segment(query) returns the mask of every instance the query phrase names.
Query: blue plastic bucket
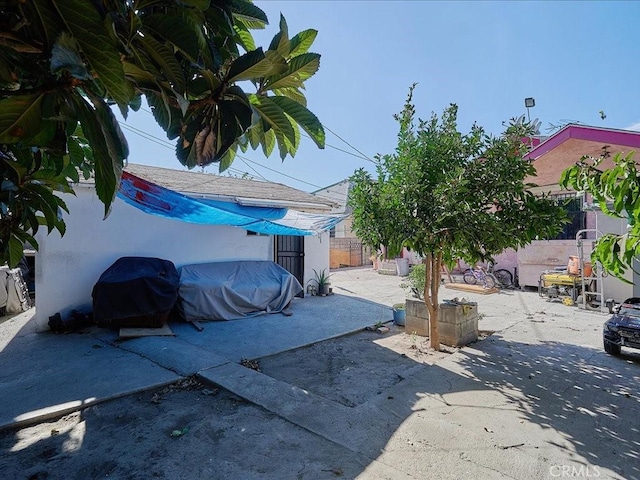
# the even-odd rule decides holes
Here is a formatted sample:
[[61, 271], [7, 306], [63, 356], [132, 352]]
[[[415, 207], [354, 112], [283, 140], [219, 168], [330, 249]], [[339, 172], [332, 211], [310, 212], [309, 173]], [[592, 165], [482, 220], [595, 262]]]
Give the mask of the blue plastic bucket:
[[404, 326], [406, 317], [405, 306], [404, 304], [397, 304], [393, 306], [393, 319], [395, 324], [400, 326]]

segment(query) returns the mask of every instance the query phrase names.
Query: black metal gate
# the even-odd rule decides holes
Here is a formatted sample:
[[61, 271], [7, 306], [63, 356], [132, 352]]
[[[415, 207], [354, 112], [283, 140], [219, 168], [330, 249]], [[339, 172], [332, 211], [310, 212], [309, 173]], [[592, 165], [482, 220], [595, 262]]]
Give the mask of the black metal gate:
[[[276, 236], [276, 237], [275, 245], [276, 255], [276, 263], [284, 268], [296, 277], [304, 289], [304, 237], [300, 236]], [[304, 291], [300, 296], [304, 295]]]

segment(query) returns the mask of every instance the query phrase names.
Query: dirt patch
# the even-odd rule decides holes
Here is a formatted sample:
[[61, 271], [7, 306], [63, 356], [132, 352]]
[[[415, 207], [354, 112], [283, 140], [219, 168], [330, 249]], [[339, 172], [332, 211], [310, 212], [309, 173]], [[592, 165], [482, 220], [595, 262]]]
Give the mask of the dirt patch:
[[[95, 478], [146, 479], [238, 478], [245, 479], [324, 479], [357, 477], [371, 460], [296, 425], [223, 389], [188, 378], [176, 384], [99, 404], [61, 418], [20, 429], [0, 432], [0, 470], [2, 478], [32, 480], [82, 480]], [[367, 331], [262, 359], [242, 359], [245, 366], [345, 405], [357, 406], [381, 394], [407, 377], [418, 364], [429, 364], [447, 356], [447, 352], [430, 352], [426, 338], [405, 334], [402, 328], [390, 325], [390, 332], [383, 334]]]
[[406, 334], [402, 328], [389, 324], [390, 332], [383, 334], [372, 331], [365, 331], [323, 342], [288, 352], [260, 359], [259, 363], [260, 369], [263, 373], [279, 380], [301, 388], [328, 399], [350, 407], [358, 406], [379, 395], [403, 380], [417, 364], [431, 363], [453, 351], [444, 346], [442, 352], [433, 352], [428, 350], [428, 340], [423, 337]]
[[353, 478], [361, 471], [362, 465], [354, 453], [298, 427], [223, 390], [190, 380], [172, 386], [103, 403], [52, 421], [17, 430], [0, 432], [0, 469], [3, 478], [33, 480], [82, 480], [99, 478], [136, 479], [167, 479], [232, 478], [253, 479], [276, 478], [324, 479], [342, 476]]

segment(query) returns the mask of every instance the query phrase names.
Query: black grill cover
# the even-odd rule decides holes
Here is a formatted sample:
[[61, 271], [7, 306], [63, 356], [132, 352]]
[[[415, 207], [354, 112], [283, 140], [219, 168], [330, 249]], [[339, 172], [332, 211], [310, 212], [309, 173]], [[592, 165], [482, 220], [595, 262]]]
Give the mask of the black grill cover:
[[146, 257], [121, 257], [102, 274], [92, 290], [94, 320], [99, 325], [113, 325], [118, 320], [136, 317], [156, 316], [168, 314], [174, 306], [178, 298], [179, 276], [174, 264], [168, 260]]

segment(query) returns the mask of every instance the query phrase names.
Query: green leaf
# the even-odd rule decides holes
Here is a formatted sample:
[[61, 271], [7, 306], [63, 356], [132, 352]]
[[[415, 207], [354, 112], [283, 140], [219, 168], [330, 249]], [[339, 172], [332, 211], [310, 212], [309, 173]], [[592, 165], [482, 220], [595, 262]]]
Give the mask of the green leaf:
[[33, 136], [27, 140], [23, 142], [25, 145], [36, 146], [48, 146], [52, 151], [56, 145], [53, 145], [56, 135], [58, 131], [59, 122], [48, 120], [43, 120], [40, 126], [41, 130]]
[[273, 69], [269, 73], [270, 76], [278, 75], [282, 74], [287, 71], [288, 65], [284, 57], [277, 52], [278, 51], [269, 50], [265, 52], [265, 57], [271, 62]]
[[277, 130], [285, 136], [290, 142], [295, 143], [295, 133], [288, 118], [286, 116], [282, 108], [269, 97], [252, 94], [248, 97], [253, 107], [260, 115], [263, 120], [267, 122], [272, 128]]
[[142, 95], [138, 94], [132, 99], [133, 100], [129, 103], [129, 107], [136, 112], [139, 111], [142, 105]]
[[[11, 169], [18, 183], [21, 183], [24, 176], [27, 175], [30, 168], [33, 163], [33, 157], [31, 149], [21, 148], [17, 148], [17, 146], [11, 145], [10, 151], [16, 156], [16, 160], [10, 160], [10, 156], [0, 155], [0, 160], [4, 168], [5, 166]], [[9, 176], [11, 175], [8, 171], [5, 175]]]
[[288, 27], [285, 18], [281, 13], [280, 18], [280, 30], [273, 38], [269, 46], [268, 50], [275, 51], [282, 56], [286, 58], [290, 52], [290, 42], [288, 36]]
[[[30, 207], [41, 211], [45, 217], [48, 229], [48, 233], [51, 233], [55, 227], [58, 221], [58, 208], [57, 197], [52, 193], [50, 189], [35, 182], [31, 182], [24, 185], [24, 189], [32, 193], [30, 203]], [[35, 197], [37, 200], [33, 201]]]
[[310, 136], [319, 148], [324, 148], [325, 144], [325, 133], [322, 125], [316, 116], [305, 107], [294, 101], [286, 97], [273, 96], [275, 97], [268, 97], [275, 103], [289, 116], [304, 129], [306, 133]]
[[225, 101], [218, 104], [219, 115], [215, 127], [217, 131], [217, 143], [215, 156], [212, 160], [219, 161], [236, 142], [238, 138], [244, 133], [243, 121], [246, 125], [248, 113], [248, 122], [251, 122], [251, 109], [247, 106], [235, 101]]
[[226, 76], [226, 82], [230, 83], [245, 80], [254, 80], [283, 70], [286, 66], [284, 58], [274, 52], [268, 52], [266, 56], [260, 47], [259, 49], [249, 52], [237, 58], [231, 65]]
[[165, 45], [159, 42], [150, 35], [143, 37], [137, 37], [136, 40], [143, 48], [146, 53], [155, 63], [158, 66], [157, 73], [151, 72], [154, 76], [159, 77], [163, 76], [169, 80], [174, 88], [179, 92], [184, 92], [185, 84], [184, 72], [181, 65], [177, 60], [172, 50]]
[[299, 104], [303, 105], [305, 107], [307, 106], [307, 102], [306, 98], [302, 92], [296, 88], [283, 88], [279, 89], [273, 89], [272, 92], [277, 96], [283, 96], [291, 99]]
[[153, 33], [164, 42], [169, 42], [187, 56], [191, 62], [195, 62], [198, 57], [199, 51], [199, 45], [198, 38], [191, 26], [184, 20], [178, 16], [174, 15], [159, 13], [146, 15], [142, 18], [145, 34]]
[[292, 38], [290, 42], [290, 50], [289, 57], [294, 57], [306, 53], [309, 49], [313, 43], [317, 35], [318, 31], [313, 29], [309, 29], [299, 33]]
[[266, 157], [269, 157], [272, 153], [276, 143], [276, 137], [275, 133], [273, 129], [272, 129], [264, 133], [262, 142], [261, 143], [263, 152]]
[[181, 3], [195, 8], [200, 11], [204, 11], [210, 7], [211, 1], [212, 0], [181, 0]]
[[262, 128], [262, 121], [254, 122], [251, 127], [244, 133], [248, 139], [249, 143], [253, 150], [256, 150], [260, 144], [261, 141], [264, 136], [264, 132]]
[[120, 57], [120, 53], [117, 49], [114, 41], [105, 29], [105, 24], [92, 2], [69, 2], [65, 0], [52, 0], [61, 17], [80, 45], [90, 66], [97, 74], [98, 78], [106, 88], [109, 95], [117, 103], [125, 117], [128, 104], [135, 94], [132, 84], [126, 79]]
[[22, 241], [19, 240], [15, 234], [10, 236], [9, 241], [8, 256], [8, 260], [9, 266], [13, 268], [17, 266], [21, 260], [24, 255]]
[[233, 0], [231, 4], [231, 9], [235, 18], [242, 21], [251, 28], [258, 29], [264, 28], [268, 23], [268, 19], [265, 13], [259, 8], [250, 2], [242, 0]]
[[37, 15], [37, 20], [46, 40], [45, 51], [49, 51], [51, 49], [59, 34], [63, 29], [63, 24], [58, 13], [49, 0], [33, 0], [32, 4]]
[[270, 89], [287, 88], [292, 87], [297, 88], [302, 86], [303, 82], [312, 76], [318, 71], [320, 64], [320, 54], [308, 53], [293, 58], [289, 61], [287, 71], [279, 75], [268, 78], [265, 84], [265, 89]]
[[233, 148], [229, 148], [225, 154], [224, 154], [220, 160], [219, 167], [219, 173], [222, 173], [228, 169], [232, 164], [236, 156], [236, 152]]
[[117, 164], [118, 160], [112, 157], [112, 153], [106, 139], [109, 132], [103, 131], [102, 125], [93, 109], [81, 97], [73, 96], [72, 100], [76, 108], [84, 134], [90, 145], [94, 156], [94, 160], [96, 193], [105, 206], [105, 219], [109, 212], [111, 204], [115, 196], [120, 178], [122, 166]]
[[233, 121], [237, 123], [239, 130], [242, 134], [251, 126], [252, 116], [253, 112], [249, 104], [238, 100], [228, 100], [219, 102], [220, 110], [225, 112], [225, 123]]
[[[169, 138], [175, 138], [175, 136], [171, 137], [169, 134], [173, 120], [172, 111], [178, 113], [177, 109], [173, 109], [168, 105], [169, 101], [164, 94], [164, 92], [161, 94], [147, 93], [146, 98], [151, 110], [153, 117], [161, 128], [166, 131]], [[179, 133], [179, 125], [176, 125], [176, 129]]]
[[238, 37], [239, 41], [246, 52], [249, 52], [257, 49], [254, 38], [248, 29], [242, 24], [237, 23], [234, 25], [234, 29]]
[[127, 142], [117, 120], [109, 106], [100, 99], [94, 99], [94, 107], [97, 114], [97, 118], [101, 125], [101, 128], [105, 135], [105, 139], [111, 156], [114, 161], [114, 165], [121, 166], [123, 162], [129, 155], [129, 150]]
[[293, 158], [297, 152], [300, 142], [300, 134], [299, 129], [296, 123], [287, 115], [290, 122], [295, 135], [295, 138], [293, 142], [289, 141], [289, 139], [282, 134], [279, 130], [275, 131], [276, 137], [277, 142], [281, 159], [284, 160], [289, 153]]
[[27, 139], [39, 132], [41, 128], [42, 114], [41, 110], [44, 94], [28, 95], [10, 97], [0, 100], [0, 143], [5, 143], [10, 144]]
[[130, 62], [125, 61], [123, 64], [123, 69], [127, 77], [133, 80], [140, 89], [147, 90], [155, 90], [159, 88], [159, 86], [156, 78], [150, 71]]
[[4, 52], [0, 50], [0, 84], [9, 86], [10, 85], [16, 85], [16, 80], [13, 73], [11, 65], [14, 63], [13, 54], [9, 52]]

